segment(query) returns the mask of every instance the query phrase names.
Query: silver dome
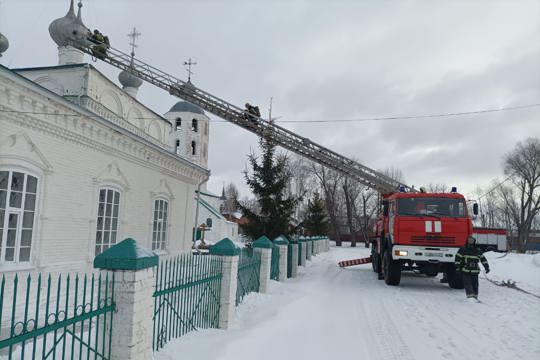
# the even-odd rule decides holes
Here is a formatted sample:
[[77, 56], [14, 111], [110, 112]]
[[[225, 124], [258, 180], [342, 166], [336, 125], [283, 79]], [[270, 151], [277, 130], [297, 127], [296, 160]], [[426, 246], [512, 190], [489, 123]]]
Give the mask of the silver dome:
[[81, 17], [81, 9], [82, 5], [79, 1], [78, 7], [79, 6], [78, 14], [76, 17], [74, 10], [74, 0], [71, 0], [69, 11], [64, 17], [54, 20], [49, 26], [49, 32], [51, 37], [59, 47], [70, 45], [70, 42], [75, 41], [85, 41], [89, 30], [83, 23]]
[[0, 34], [0, 57], [2, 56], [2, 52], [3, 54], [9, 47], [9, 42], [7, 38], [1, 33]]
[[144, 81], [132, 74], [124, 70], [119, 74], [118, 78], [120, 82], [123, 87], [128, 87], [139, 88], [142, 84], [143, 82]]

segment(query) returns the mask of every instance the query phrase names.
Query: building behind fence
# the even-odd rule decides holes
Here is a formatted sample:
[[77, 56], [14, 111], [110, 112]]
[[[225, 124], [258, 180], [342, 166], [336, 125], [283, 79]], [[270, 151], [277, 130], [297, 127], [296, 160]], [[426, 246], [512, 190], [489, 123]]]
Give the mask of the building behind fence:
[[227, 328], [234, 320], [235, 309], [250, 292], [267, 292], [269, 279], [280, 280], [296, 276], [295, 268], [305, 265], [308, 258], [329, 249], [327, 237], [301, 238], [297, 241], [290, 242], [284, 237], [277, 238], [272, 242], [264, 236], [253, 243], [253, 249], [239, 249], [228, 239], [224, 239], [215, 245], [209, 255], [184, 254], [173, 258], [159, 260], [152, 252], [140, 247], [133, 239], [127, 239], [96, 257], [93, 264], [99, 271], [89, 274], [34, 274], [3, 276], [0, 285], [0, 359], [150, 359], [152, 351], [158, 351], [168, 342], [194, 330], [208, 328]]

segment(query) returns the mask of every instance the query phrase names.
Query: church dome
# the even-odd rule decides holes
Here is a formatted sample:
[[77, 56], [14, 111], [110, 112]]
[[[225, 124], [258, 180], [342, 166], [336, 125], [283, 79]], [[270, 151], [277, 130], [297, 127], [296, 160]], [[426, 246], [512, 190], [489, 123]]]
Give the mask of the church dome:
[[124, 70], [119, 74], [118, 78], [122, 86], [125, 87], [139, 88], [142, 84], [143, 80]]
[[9, 41], [8, 40], [4, 35], [0, 33], [0, 57], [1, 57], [3, 52], [4, 52], [8, 49], [9, 45]]
[[79, 7], [77, 16], [75, 15], [74, 8], [74, 0], [71, 0], [70, 7], [67, 14], [63, 17], [55, 20], [49, 25], [49, 32], [51, 37], [59, 47], [70, 45], [70, 40], [84, 40], [89, 30], [83, 23], [81, 17], [81, 9], [82, 5], [79, 1], [78, 7]]
[[205, 114], [203, 110], [199, 107], [191, 103], [184, 101], [180, 101], [170, 108], [169, 112], [188, 112], [200, 114], [204, 115]]

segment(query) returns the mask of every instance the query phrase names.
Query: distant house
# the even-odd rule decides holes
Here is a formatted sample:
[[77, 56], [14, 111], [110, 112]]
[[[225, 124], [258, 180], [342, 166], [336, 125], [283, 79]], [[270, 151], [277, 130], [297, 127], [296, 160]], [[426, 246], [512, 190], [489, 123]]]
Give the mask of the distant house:
[[[197, 223], [200, 229], [205, 228], [204, 235], [205, 242], [214, 243], [224, 238], [228, 238], [234, 241], [239, 241], [238, 224], [234, 221], [230, 221], [226, 215], [221, 214], [220, 210], [225, 199], [222, 197], [211, 193], [207, 191], [200, 191], [198, 199], [199, 199], [199, 208], [198, 212]], [[197, 199], [197, 194], [194, 198]]]

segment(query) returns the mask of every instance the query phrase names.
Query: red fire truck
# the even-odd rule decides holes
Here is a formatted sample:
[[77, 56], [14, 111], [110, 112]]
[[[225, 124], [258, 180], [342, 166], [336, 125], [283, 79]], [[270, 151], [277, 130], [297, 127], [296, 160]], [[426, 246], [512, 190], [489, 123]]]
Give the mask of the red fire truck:
[[[450, 288], [463, 288], [463, 284], [460, 276], [456, 276], [454, 264], [455, 256], [459, 248], [465, 244], [467, 237], [473, 233], [473, 227], [471, 218], [468, 213], [467, 204], [463, 195], [457, 193], [456, 188], [452, 188], [452, 192], [448, 193], [406, 192], [397, 192], [385, 196], [382, 202], [383, 208], [374, 230], [375, 236], [372, 240], [371, 255], [373, 270], [389, 285], [399, 285], [402, 271], [413, 270], [431, 277], [435, 276], [439, 273], [446, 273]], [[472, 213], [477, 214], [479, 208], [474, 204]]]

